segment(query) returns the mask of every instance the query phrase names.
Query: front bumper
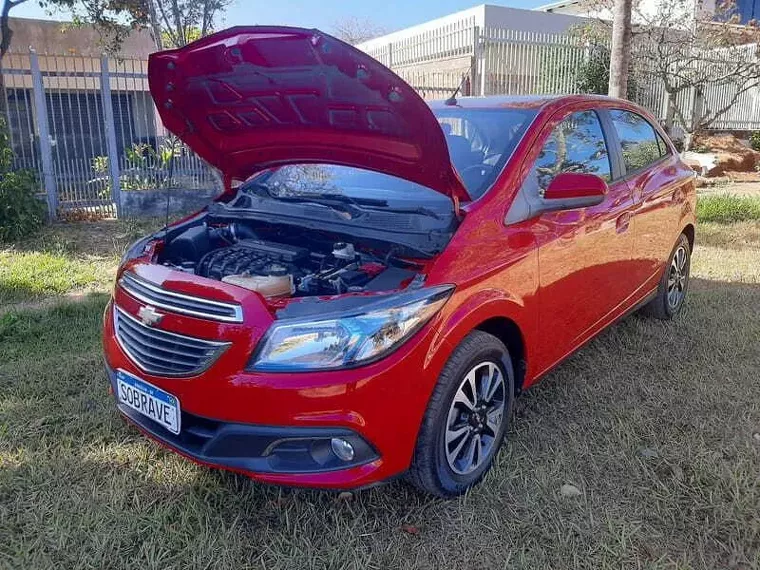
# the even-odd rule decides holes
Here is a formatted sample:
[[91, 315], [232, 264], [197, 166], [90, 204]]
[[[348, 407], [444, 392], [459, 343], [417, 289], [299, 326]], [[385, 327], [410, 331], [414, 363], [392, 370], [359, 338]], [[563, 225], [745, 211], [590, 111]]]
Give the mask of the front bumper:
[[[152, 376], [138, 369], [121, 348], [114, 335], [112, 303], [104, 314], [104, 349], [107, 373], [115, 393], [115, 369], [121, 369], [140, 377], [179, 398], [182, 408], [182, 432], [175, 436], [159, 425], [117, 402], [120, 412], [143, 432], [167, 447], [199, 463], [245, 474], [259, 481], [290, 486], [347, 489], [369, 486], [401, 474], [409, 467], [422, 418], [447, 352], [440, 347], [430, 356], [436, 335], [433, 328], [424, 329], [398, 350], [381, 361], [356, 369], [314, 373], [261, 373], [244, 371], [251, 347], [235, 345], [208, 370], [196, 377], [179, 379]], [[342, 462], [328, 452], [332, 437], [339, 437], [350, 442], [356, 451], [353, 461]], [[121, 305], [123, 309], [133, 312], [133, 307]]]

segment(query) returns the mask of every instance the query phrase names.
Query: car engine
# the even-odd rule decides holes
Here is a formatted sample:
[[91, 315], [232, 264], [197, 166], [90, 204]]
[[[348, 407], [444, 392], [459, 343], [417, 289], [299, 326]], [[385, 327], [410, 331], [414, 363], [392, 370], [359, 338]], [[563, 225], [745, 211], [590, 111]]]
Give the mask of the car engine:
[[189, 228], [166, 243], [159, 260], [164, 266], [244, 287], [259, 292], [266, 297], [329, 295], [399, 287], [402, 282], [412, 279], [417, 273], [409, 269], [388, 266], [386, 261], [368, 253], [359, 251], [353, 243], [335, 242], [327, 252], [323, 243], [318, 241], [319, 247], [310, 248], [262, 239], [244, 226], [237, 224], [209, 228], [204, 225]]

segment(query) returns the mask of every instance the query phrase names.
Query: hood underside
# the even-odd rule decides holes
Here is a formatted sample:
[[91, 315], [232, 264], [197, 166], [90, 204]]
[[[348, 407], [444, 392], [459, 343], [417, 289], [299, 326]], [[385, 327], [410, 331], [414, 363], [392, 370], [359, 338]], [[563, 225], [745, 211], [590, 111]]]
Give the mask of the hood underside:
[[258, 171], [284, 164], [329, 163], [373, 170], [415, 182], [454, 198], [470, 199], [450, 159], [444, 133], [430, 108], [409, 85], [373, 58], [349, 45], [319, 31], [294, 27], [233, 27], [178, 49], [151, 54], [149, 65], [149, 86], [165, 126], [229, 179], [245, 180]]

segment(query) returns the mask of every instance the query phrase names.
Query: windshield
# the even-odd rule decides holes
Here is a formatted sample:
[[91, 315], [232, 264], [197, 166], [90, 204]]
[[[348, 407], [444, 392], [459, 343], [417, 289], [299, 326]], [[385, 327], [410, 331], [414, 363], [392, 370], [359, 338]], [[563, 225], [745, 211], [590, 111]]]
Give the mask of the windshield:
[[[395, 176], [353, 167], [327, 164], [294, 164], [274, 168], [253, 177], [243, 187], [262, 184], [271, 197], [282, 200], [303, 198], [316, 201], [340, 198], [369, 207], [405, 209], [423, 207], [434, 212], [451, 213], [451, 202], [448, 197], [429, 188]], [[529, 109], [467, 109], [454, 107], [434, 110], [445, 135], [451, 160], [472, 198], [477, 199], [491, 186], [511, 155], [536, 113]]]
[[530, 124], [536, 115], [536, 111], [532, 109], [502, 108], [496, 109], [470, 109], [452, 106], [451, 108], [433, 109], [445, 133], [451, 161], [462, 179], [469, 194], [474, 199], [482, 196], [494, 182], [515, 149]]

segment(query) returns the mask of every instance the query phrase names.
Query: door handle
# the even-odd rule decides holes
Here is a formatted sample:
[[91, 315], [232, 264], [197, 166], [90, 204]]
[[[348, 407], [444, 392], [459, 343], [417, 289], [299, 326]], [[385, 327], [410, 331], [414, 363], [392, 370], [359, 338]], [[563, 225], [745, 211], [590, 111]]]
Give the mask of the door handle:
[[616, 218], [616, 233], [623, 233], [627, 231], [629, 227], [631, 218], [631, 214], [629, 212], [625, 212]]

